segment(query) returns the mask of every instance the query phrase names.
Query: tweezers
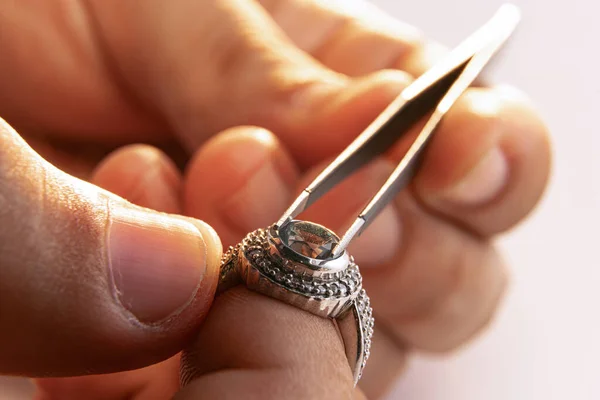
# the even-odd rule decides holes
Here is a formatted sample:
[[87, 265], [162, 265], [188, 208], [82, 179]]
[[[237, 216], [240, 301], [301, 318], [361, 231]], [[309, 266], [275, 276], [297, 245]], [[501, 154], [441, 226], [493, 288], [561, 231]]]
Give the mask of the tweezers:
[[360, 235], [383, 209], [404, 187], [408, 185], [418, 169], [423, 153], [443, 118], [464, 92], [471, 86], [493, 57], [512, 34], [521, 18], [517, 7], [505, 3], [489, 21], [459, 45], [441, 62], [426, 72], [404, 89], [398, 97], [329, 165], [316, 178], [297, 198], [278, 221], [275, 227], [281, 227], [288, 223], [337, 185], [360, 168], [384, 153], [405, 133], [424, 116], [431, 115], [409, 149], [383, 186], [372, 198], [334, 248], [333, 257], [340, 255], [354, 238]]

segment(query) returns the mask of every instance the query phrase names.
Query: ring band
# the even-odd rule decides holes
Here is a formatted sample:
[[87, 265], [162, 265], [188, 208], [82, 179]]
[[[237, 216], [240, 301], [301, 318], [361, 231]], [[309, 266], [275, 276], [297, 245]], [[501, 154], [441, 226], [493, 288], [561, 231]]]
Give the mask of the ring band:
[[242, 282], [250, 289], [299, 308], [318, 316], [334, 320], [344, 343], [345, 352], [352, 371], [355, 385], [360, 378], [370, 353], [374, 322], [369, 298], [362, 286], [362, 279], [358, 267], [346, 252], [336, 258], [329, 257], [331, 246], [339, 240], [335, 234], [322, 226], [309, 222], [294, 220], [280, 228], [274, 226], [265, 230], [260, 229], [249, 234], [237, 245], [228, 249], [222, 259], [219, 283], [217, 290], [218, 294]]

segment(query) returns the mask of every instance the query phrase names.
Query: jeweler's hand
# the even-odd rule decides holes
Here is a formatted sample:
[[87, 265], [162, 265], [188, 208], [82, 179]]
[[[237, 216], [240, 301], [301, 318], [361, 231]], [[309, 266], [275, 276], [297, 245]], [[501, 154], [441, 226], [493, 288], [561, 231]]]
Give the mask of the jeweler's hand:
[[[0, 154], [0, 324], [0, 374], [57, 375], [114, 371], [147, 365], [175, 354], [199, 325], [212, 293], [218, 248], [208, 227], [203, 234], [207, 255], [193, 246], [201, 237], [192, 222], [141, 210], [53, 168], [89, 180], [98, 161], [116, 148], [138, 142], [154, 143], [179, 162], [220, 129], [250, 122], [275, 130], [306, 166], [336, 151], [397, 93], [397, 86], [407, 81], [408, 75], [399, 71], [354, 80], [319, 63], [309, 54], [330, 36], [326, 31], [311, 44], [290, 41], [277, 24], [278, 16], [252, 0], [205, 0], [129, 2], [93, 0], [43, 2], [32, 7], [26, 2], [7, 2], [0, 12], [0, 113], [35, 150], [55, 166], [43, 162], [13, 131], [3, 124]], [[156, 161], [169, 166], [164, 174], [154, 167], [144, 171], [146, 180], [128, 183], [131, 199], [153, 209], [182, 212], [174, 203], [159, 196], [173, 186], [175, 168], [163, 155]], [[315, 17], [302, 17], [304, 27], [339, 19], [336, 13], [315, 11]], [[150, 328], [137, 322], [155, 323], [185, 304], [194, 291], [197, 300], [177, 316]], [[353, 105], [357, 111], [350, 115], [321, 112], [326, 104]], [[134, 172], [140, 160], [133, 158], [117, 175]], [[299, 136], [331, 128], [331, 136]]]
[[[189, 153], [218, 131], [239, 124], [261, 125], [275, 132], [280, 141], [265, 140], [265, 134], [219, 137], [205, 147], [188, 171], [182, 197], [169, 196], [180, 189], [174, 182], [179, 179], [162, 153], [144, 148], [125, 148], [112, 156], [94, 174], [94, 182], [144, 206], [203, 218], [216, 228], [227, 246], [237, 242], [247, 231], [270, 224], [312, 174], [349, 142], [407, 83], [411, 75], [398, 71], [376, 72], [391, 67], [417, 75], [429, 66], [430, 50], [439, 48], [421, 39], [413, 30], [369, 8], [357, 12], [358, 18], [338, 11], [320, 1], [281, 0], [144, 2], [143, 8], [122, 2], [48, 2], [27, 8], [23, 2], [12, 2], [0, 16], [0, 111], [40, 153], [70, 172], [86, 178], [99, 158], [116, 147], [135, 142], [151, 142], [172, 153], [174, 140]], [[374, 304], [377, 323], [373, 352], [360, 386], [375, 399], [389, 387], [402, 367], [407, 349], [446, 350], [459, 345], [478, 331], [492, 316], [505, 281], [504, 270], [491, 244], [495, 236], [521, 221], [538, 201], [545, 185], [550, 163], [546, 131], [525, 101], [512, 90], [472, 89], [449, 115], [435, 140], [412, 190], [400, 196], [353, 247]], [[105, 202], [106, 195], [38, 163], [29, 150], [1, 152], [0, 163], [13, 160], [3, 176], [18, 177], [0, 191], [24, 186], [36, 194], [17, 215], [18, 222], [47, 211], [49, 220], [33, 219], [33, 227], [48, 226], [51, 239], [46, 259], [18, 272], [35, 272], [35, 277], [0, 281], [0, 316], [25, 321], [26, 334], [18, 336], [18, 324], [3, 333], [16, 343], [8, 350], [42, 357], [9, 358], [3, 372], [71, 374], [83, 359], [92, 372], [146, 365], [174, 354], [189, 339], [208, 303], [199, 300], [181, 316], [149, 331], [134, 319], [123, 319], [119, 303], [101, 295], [110, 294], [109, 270], [81, 279], [76, 273], [104, 271], [98, 268], [85, 269], [89, 249], [76, 253], [78, 240], [87, 243], [86, 228], [106, 217], [105, 209], [86, 206]], [[153, 396], [174, 393], [177, 387], [177, 358], [136, 372], [44, 382], [47, 392], [61, 398]], [[339, 231], [383, 180], [407, 144], [316, 205], [311, 217]], [[270, 361], [243, 365], [245, 353], [230, 358], [210, 329], [221, 309], [227, 329], [228, 297], [218, 300], [195, 349], [214, 351], [213, 359], [222, 362], [207, 366], [217, 381], [200, 378], [187, 387], [216, 382], [237, 368], [251, 371], [240, 376], [245, 384], [261, 372], [269, 372]], [[24, 232], [2, 223], [2, 265], [17, 253], [17, 260], [33, 258], [46, 247], [42, 228]], [[310, 346], [293, 365], [314, 365], [314, 371], [329, 377], [333, 370], [344, 373], [339, 359], [340, 343], [329, 339], [327, 327], [312, 333], [325, 339], [329, 359], [318, 364]], [[278, 328], [250, 341], [236, 324], [226, 331], [246, 346], [276, 350], [258, 339], [269, 338]], [[91, 211], [88, 225], [80, 214], [39, 207], [35, 199], [54, 199], [69, 209]], [[323, 387], [317, 375], [285, 374], [286, 380], [316, 381], [296, 388]], [[288, 309], [245, 293], [249, 306], [255, 305], [258, 317], [264, 304], [267, 309]], [[300, 326], [325, 326], [305, 313], [288, 310]], [[60, 264], [66, 274], [52, 281], [41, 266]], [[165, 310], [144, 301], [125, 301], [153, 313]], [[69, 237], [56, 217], [65, 214], [65, 224], [78, 229]], [[25, 148], [13, 133], [5, 134], [13, 148]], [[59, 184], [50, 198], [42, 180]], [[16, 315], [14, 303], [36, 313]], [[234, 389], [228, 381], [214, 387], [228, 392]], [[86, 311], [83, 322], [73, 312], [79, 306]], [[338, 378], [340, 390], [346, 390], [347, 376]], [[10, 207], [2, 207], [1, 217], [13, 215]], [[282, 331], [281, 336], [295, 340], [294, 332]], [[196, 367], [210, 359], [191, 358]], [[193, 232], [192, 225], [168, 222]], [[214, 284], [214, 274], [205, 275], [208, 286]], [[92, 344], [80, 344], [89, 332]], [[64, 252], [55, 241], [69, 243]], [[29, 171], [24, 178], [12, 171]]]
[[[0, 115], [11, 123], [29, 144], [55, 166], [42, 161], [13, 130], [2, 124], [0, 183], [0, 341], [0, 374], [71, 375], [136, 368], [168, 358], [182, 348], [199, 325], [212, 297], [219, 246], [209, 228], [200, 223], [140, 209], [61, 172], [54, 167], [89, 180], [98, 161], [114, 149], [131, 143], [150, 142], [167, 151], [170, 157], [185, 160], [198, 145], [223, 128], [250, 121], [274, 129], [298, 155], [314, 147], [301, 162], [306, 165], [336, 151], [397, 93], [397, 86], [409, 79], [405, 73], [379, 74], [355, 81], [316, 62], [301, 45], [287, 39], [273, 18], [258, 3], [248, 0], [192, 0], [167, 3], [156, 1], [137, 4], [103, 1], [44, 2], [31, 8], [26, 2], [8, 2], [0, 14]], [[165, 172], [157, 166], [144, 171], [145, 180], [128, 181], [129, 199], [151, 208], [175, 213], [183, 211], [163, 193], [172, 189], [176, 177], [172, 163], [154, 150], [138, 152], [116, 175], [133, 174], [144, 156], [168, 167]], [[358, 111], [350, 116], [320, 113], [325, 104], [353, 104]], [[300, 132], [316, 132], [334, 125], [330, 138], [312, 137], [322, 142], [316, 147], [311, 140], [298, 140]], [[303, 25], [312, 25], [311, 18], [303, 18]]]

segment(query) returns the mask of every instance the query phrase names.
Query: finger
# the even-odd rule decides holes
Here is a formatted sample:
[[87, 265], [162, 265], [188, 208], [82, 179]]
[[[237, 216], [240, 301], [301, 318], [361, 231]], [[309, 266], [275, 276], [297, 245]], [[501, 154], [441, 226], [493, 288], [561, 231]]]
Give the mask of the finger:
[[91, 182], [122, 197], [131, 203], [166, 213], [181, 214], [181, 201], [182, 177], [180, 172], [171, 160], [166, 155], [156, 148], [145, 145], [130, 145], [116, 150], [103, 160], [95, 169], [91, 178]]
[[[161, 111], [190, 149], [196, 149], [209, 135], [239, 125], [260, 125], [278, 134], [295, 157], [304, 165], [325, 154], [330, 155], [342, 148], [373, 119], [374, 109], [378, 112], [399, 93], [398, 80], [405, 86], [408, 77], [398, 71], [364, 81], [349, 82], [347, 78], [324, 67], [292, 43], [259, 5], [247, 0], [205, 1], [188, 0], [167, 6], [161, 1], [147, 2], [141, 7], [132, 3], [126, 6], [103, 2], [90, 1], [90, 12], [98, 27], [98, 32], [115, 62], [115, 66], [133, 93], [152, 108]], [[355, 109], [355, 113], [333, 118], [341, 104], [352, 103], [364, 105]], [[224, 114], [214, 110], [228, 110]]]
[[409, 346], [428, 351], [443, 352], [452, 350], [471, 340], [486, 328], [495, 315], [507, 285], [507, 272], [502, 259], [490, 244], [469, 234], [450, 224], [446, 224], [424, 211], [410, 196], [404, 195], [395, 202], [402, 222], [403, 234], [398, 253], [392, 261], [369, 268], [363, 268], [364, 284], [370, 294], [377, 319], [401, 346]]
[[[180, 197], [182, 178], [170, 159], [158, 149], [145, 145], [130, 145], [115, 151], [106, 157], [96, 168], [91, 178], [91, 182], [139, 206], [151, 208], [157, 211], [175, 213], [181, 213], [181, 201]], [[132, 398], [140, 399], [153, 398], [142, 394], [151, 390], [154, 396], [161, 398], [170, 398], [178, 388], [179, 355], [163, 362], [137, 370], [109, 374], [84, 376], [65, 378], [51, 378], [37, 379], [35, 382], [38, 389], [38, 400], [46, 400], [59, 399], [64, 400], [85, 398], [90, 400], [99, 399]]]
[[[289, 42], [261, 8], [249, 0], [228, 0], [219, 2], [187, 0], [166, 6], [161, 1], [147, 2], [141, 7], [132, 3], [124, 8], [123, 4], [89, 1], [90, 15], [97, 27], [98, 32], [115, 62], [115, 66], [138, 97], [167, 113], [167, 117], [183, 131], [184, 137], [194, 149], [199, 143], [197, 128], [202, 126], [205, 132], [215, 133], [223, 129], [245, 123], [256, 123], [253, 119], [266, 112], [276, 114], [297, 89], [322, 81], [339, 84], [343, 79], [321, 67]], [[228, 113], [216, 115], [213, 111], [227, 109]], [[136, 47], [135, 55], [130, 49]]]
[[363, 76], [382, 69], [396, 68], [407, 72], [416, 77], [422, 74], [448, 52], [444, 47], [432, 41], [426, 40], [422, 32], [416, 28], [392, 17], [370, 2], [359, 0], [347, 1], [307, 0], [260, 0], [261, 4], [265, 7], [293, 42], [328, 67], [338, 72], [351, 76]]
[[186, 183], [184, 187], [184, 206], [186, 215], [201, 218], [214, 227], [219, 234], [225, 246], [235, 245], [250, 231], [266, 226], [277, 220], [292, 201], [293, 191], [298, 174], [297, 168], [291, 158], [273, 134], [261, 128], [249, 127], [241, 127], [228, 130], [216, 136], [203, 146], [194, 157], [186, 173]]
[[489, 89], [470, 89], [448, 114], [427, 151], [420, 171], [415, 180], [415, 193], [432, 213], [448, 219], [480, 235], [490, 236], [511, 228], [531, 212], [543, 194], [549, 178], [551, 157], [548, 131], [526, 97], [514, 89], [500, 88]]
[[0, 132], [0, 210], [0, 251], [2, 258], [0, 273], [0, 336], [0, 373], [59, 376], [119, 371], [145, 366], [173, 356], [188, 341], [206, 313], [214, 292], [221, 249], [217, 236], [206, 224], [137, 207], [106, 191], [62, 173], [37, 156], [9, 126], [3, 125]]
[[352, 83], [339, 92], [320, 93], [316, 91], [306, 95], [306, 102], [311, 104], [312, 113], [298, 118], [283, 129], [275, 131], [302, 168], [306, 168], [324, 160], [336, 156], [356, 138], [410, 82], [409, 76], [395, 71], [380, 71], [366, 77], [353, 80]]
[[346, 358], [343, 345], [335, 327], [330, 320], [318, 317], [279, 301], [252, 292], [238, 286], [217, 298], [198, 338], [182, 357], [182, 379], [185, 386], [175, 399], [239, 399], [346, 399], [359, 398], [354, 389], [352, 374]]

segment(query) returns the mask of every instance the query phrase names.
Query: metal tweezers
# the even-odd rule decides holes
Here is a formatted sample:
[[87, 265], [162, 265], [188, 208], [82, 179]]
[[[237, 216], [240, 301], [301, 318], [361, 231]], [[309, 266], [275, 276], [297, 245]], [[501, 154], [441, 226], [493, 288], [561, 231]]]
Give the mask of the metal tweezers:
[[338, 184], [360, 168], [385, 152], [405, 133], [416, 123], [427, 115], [431, 115], [400, 163], [385, 183], [360, 213], [358, 217], [341, 238], [333, 253], [333, 257], [341, 255], [353, 238], [361, 234], [381, 211], [410, 181], [416, 172], [423, 152], [443, 117], [455, 103], [459, 97], [474, 81], [514, 31], [520, 19], [520, 13], [517, 7], [505, 3], [488, 22], [453, 50], [448, 57], [422, 75], [402, 91], [400, 95], [302, 192], [276, 224], [279, 228], [289, 222]]

